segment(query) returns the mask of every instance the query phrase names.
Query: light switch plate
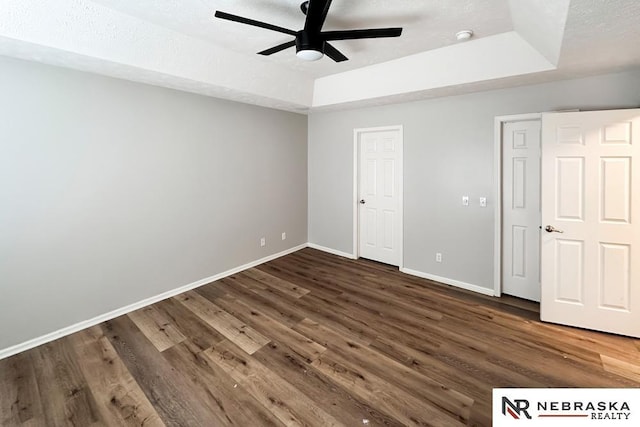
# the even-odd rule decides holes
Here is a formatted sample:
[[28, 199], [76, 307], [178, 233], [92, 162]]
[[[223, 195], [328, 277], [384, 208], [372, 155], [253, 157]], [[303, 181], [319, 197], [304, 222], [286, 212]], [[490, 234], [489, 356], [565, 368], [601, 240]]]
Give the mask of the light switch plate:
[[463, 196], [462, 199], [462, 205], [465, 206], [469, 206], [469, 197], [467, 196]]

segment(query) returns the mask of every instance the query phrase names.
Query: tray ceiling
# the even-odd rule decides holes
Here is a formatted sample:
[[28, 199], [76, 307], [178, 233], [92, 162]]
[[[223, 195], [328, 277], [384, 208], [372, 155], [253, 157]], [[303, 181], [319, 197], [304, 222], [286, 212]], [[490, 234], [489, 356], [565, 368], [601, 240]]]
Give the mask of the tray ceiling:
[[[213, 13], [219, 10], [297, 30], [303, 26], [304, 18], [298, 0], [63, 0], [48, 2], [33, 0], [4, 0], [0, 12], [0, 54], [62, 66], [249, 103], [298, 112], [395, 102], [560, 79], [640, 67], [640, 49], [634, 41], [640, 39], [640, 3], [636, 0], [555, 0], [551, 2], [536, 0], [370, 0], [364, 1], [334, 0], [325, 25], [330, 30], [401, 26], [405, 29], [401, 38], [339, 41], [334, 45], [349, 57], [349, 61], [337, 64], [327, 58], [314, 62], [299, 61], [293, 48], [268, 57], [256, 55], [258, 51], [289, 40], [289, 36], [241, 24], [215, 19]], [[455, 32], [472, 28], [475, 36], [468, 42], [456, 43]]]

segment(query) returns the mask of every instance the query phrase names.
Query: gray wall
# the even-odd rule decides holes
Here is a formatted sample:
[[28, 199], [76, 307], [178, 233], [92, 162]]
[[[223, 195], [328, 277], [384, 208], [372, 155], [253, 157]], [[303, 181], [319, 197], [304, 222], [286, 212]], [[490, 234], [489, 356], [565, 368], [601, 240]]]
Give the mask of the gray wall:
[[[640, 71], [630, 72], [409, 103], [346, 111], [311, 114], [309, 121], [309, 239], [311, 243], [352, 254], [353, 182], [353, 129], [397, 124], [404, 127], [404, 267], [422, 272], [493, 289], [494, 189], [494, 116], [565, 109], [608, 109], [640, 106]], [[461, 195], [471, 196], [471, 207], [461, 207]], [[480, 208], [477, 201], [480, 196], [488, 196], [488, 208]], [[435, 263], [435, 252], [443, 252], [443, 263]]]
[[[7, 58], [0, 58], [0, 350], [138, 301], [307, 242], [307, 120], [305, 116], [251, 106]], [[259, 237], [267, 237], [267, 247], [259, 248]], [[287, 232], [287, 241], [281, 241], [281, 232]]]

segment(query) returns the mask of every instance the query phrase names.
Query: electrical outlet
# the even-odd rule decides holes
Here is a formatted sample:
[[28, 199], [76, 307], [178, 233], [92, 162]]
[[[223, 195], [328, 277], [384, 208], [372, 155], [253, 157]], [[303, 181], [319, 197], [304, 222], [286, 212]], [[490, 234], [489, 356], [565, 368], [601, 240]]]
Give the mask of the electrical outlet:
[[282, 240], [286, 240], [286, 232], [283, 232], [282, 235]]
[[442, 253], [438, 252], [437, 254], [436, 252], [436, 258], [435, 256], [436, 262], [442, 262]]
[[480, 207], [486, 207], [487, 205], [487, 198], [485, 197], [480, 197], [479, 199]]
[[463, 196], [462, 199], [462, 205], [465, 206], [469, 206], [469, 197], [467, 196]]
[[266, 238], [264, 237], [263, 236], [260, 240], [260, 246], [262, 247], [266, 246]]

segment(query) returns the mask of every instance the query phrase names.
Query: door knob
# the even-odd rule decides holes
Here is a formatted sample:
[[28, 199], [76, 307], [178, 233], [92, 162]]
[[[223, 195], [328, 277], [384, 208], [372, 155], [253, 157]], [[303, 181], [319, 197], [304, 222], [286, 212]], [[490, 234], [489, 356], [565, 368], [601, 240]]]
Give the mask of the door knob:
[[358, 202], [361, 204], [365, 204], [366, 203], [364, 199], [362, 199]]
[[552, 232], [563, 233], [563, 231], [561, 230], [559, 230], [550, 225], [547, 225], [544, 230], [550, 233]]

